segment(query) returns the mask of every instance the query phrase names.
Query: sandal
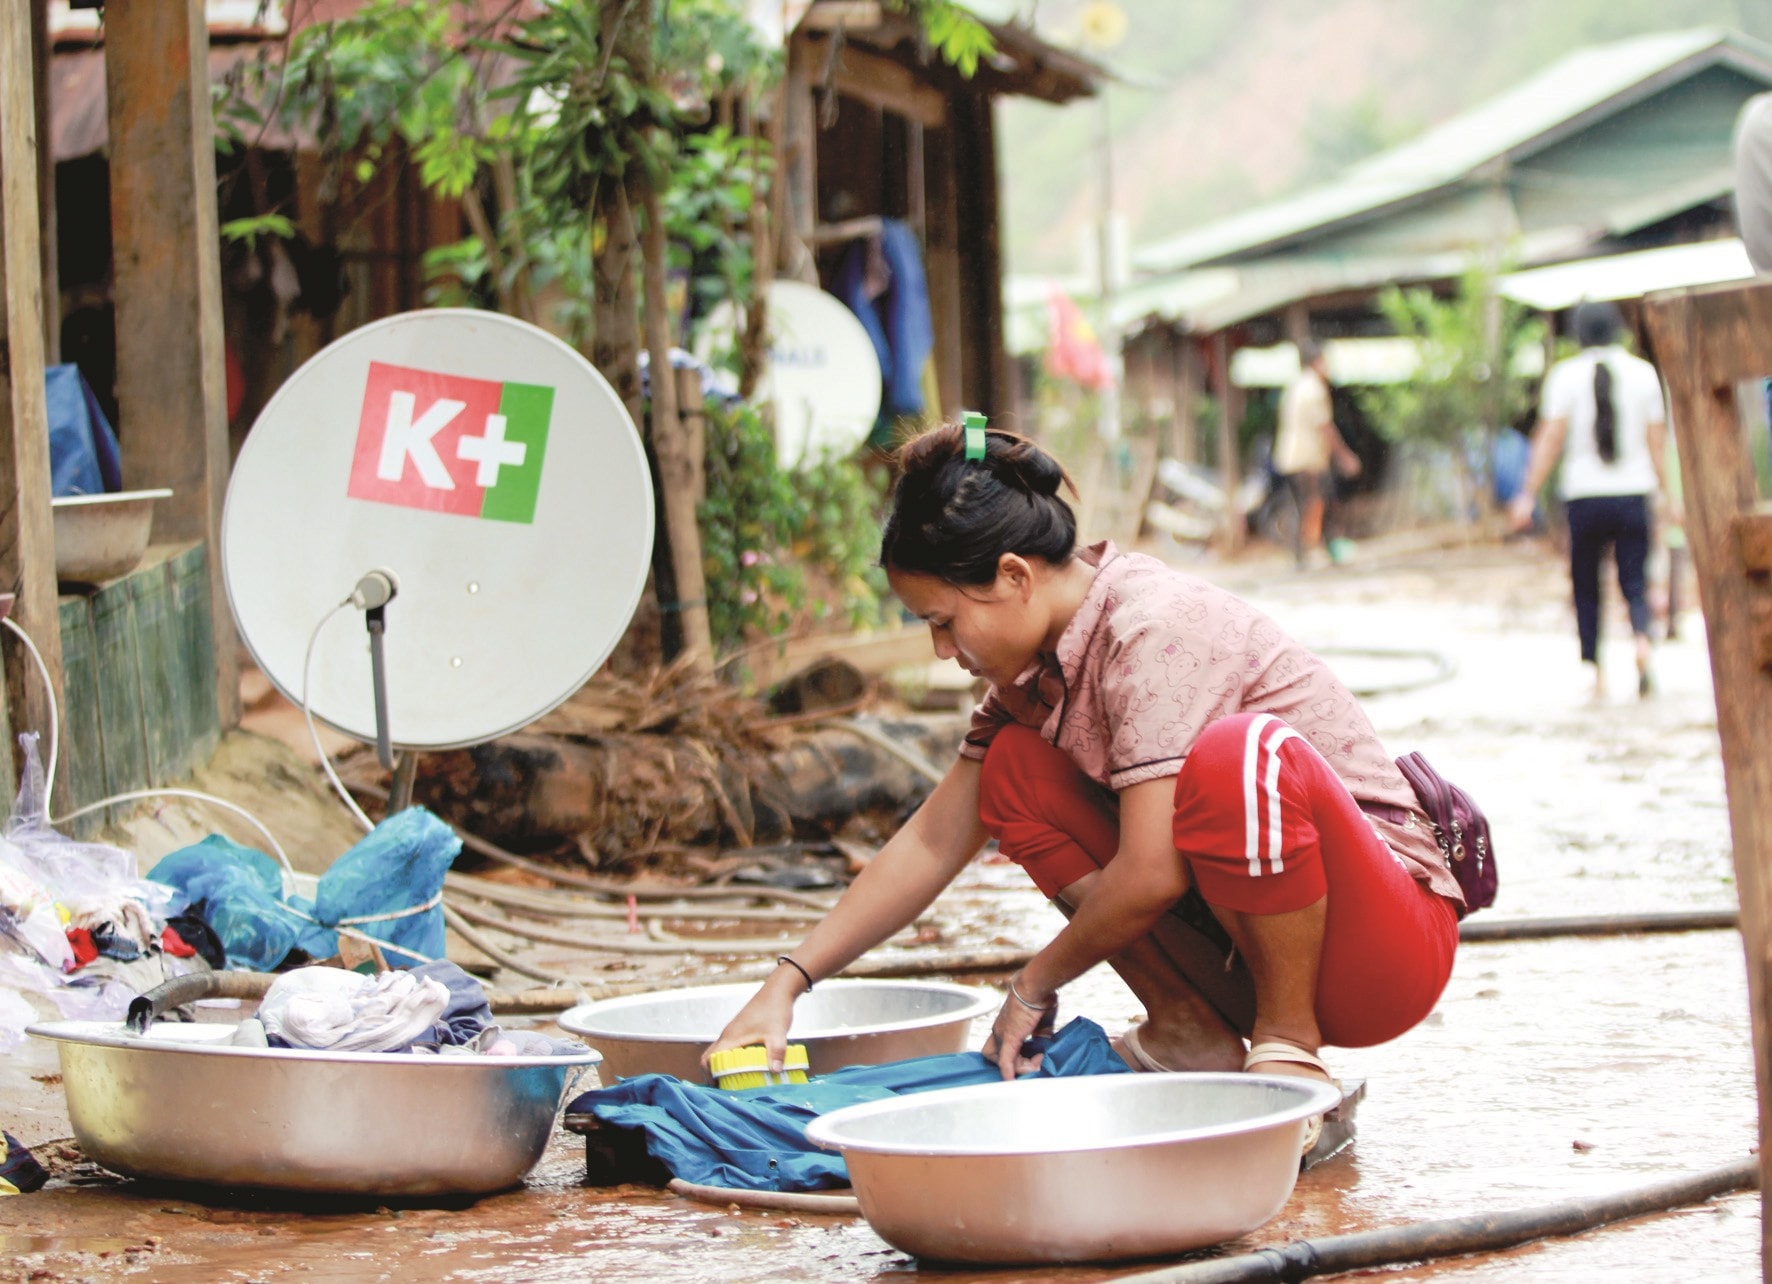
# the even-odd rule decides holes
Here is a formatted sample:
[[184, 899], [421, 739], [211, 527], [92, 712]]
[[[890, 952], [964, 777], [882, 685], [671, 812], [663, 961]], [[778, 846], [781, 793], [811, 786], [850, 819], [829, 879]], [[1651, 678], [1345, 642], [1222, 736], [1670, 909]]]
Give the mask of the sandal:
[[[1320, 1058], [1306, 1050], [1284, 1042], [1272, 1041], [1253, 1045], [1246, 1055], [1243, 1068], [1248, 1072], [1264, 1064], [1279, 1063], [1303, 1065], [1321, 1072], [1339, 1092], [1341, 1086]], [[1308, 1154], [1316, 1144], [1322, 1133], [1323, 1115], [1313, 1115], [1306, 1122], [1300, 1150], [1302, 1154]]]
[[1120, 1037], [1121, 1049], [1125, 1057], [1129, 1057], [1135, 1072], [1173, 1073], [1172, 1069], [1157, 1060], [1144, 1050], [1137, 1036], [1137, 1027], [1129, 1027]]

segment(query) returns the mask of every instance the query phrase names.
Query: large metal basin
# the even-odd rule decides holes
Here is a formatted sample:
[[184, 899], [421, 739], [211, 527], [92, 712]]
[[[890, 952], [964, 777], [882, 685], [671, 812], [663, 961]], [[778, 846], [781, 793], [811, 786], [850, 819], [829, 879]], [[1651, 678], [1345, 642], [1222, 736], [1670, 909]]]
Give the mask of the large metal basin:
[[1296, 1182], [1305, 1120], [1336, 1105], [1340, 1094], [1327, 1083], [1293, 1077], [1203, 1073], [1114, 1075], [1027, 1080], [913, 1094], [841, 1109], [813, 1120], [806, 1135], [818, 1145], [841, 1150], [863, 1213], [878, 1234], [899, 1249], [933, 1260], [979, 1263], [1040, 1263], [1098, 1261], [1173, 1254], [1239, 1237], [1267, 1222], [1283, 1207]]
[[[1001, 1001], [995, 994], [949, 983], [859, 979], [822, 981], [798, 1000], [788, 1038], [807, 1047], [811, 1075], [826, 1074], [849, 1065], [874, 1064], [965, 1050], [970, 1024], [975, 1017], [996, 1011]], [[758, 989], [755, 984], [727, 984], [619, 997], [576, 1006], [557, 1017], [558, 1024], [602, 1052], [604, 1082], [649, 1073], [663, 1073], [694, 1082], [708, 1082], [700, 1055]]]
[[124, 1176], [224, 1186], [381, 1197], [480, 1194], [515, 1186], [539, 1159], [550, 1138], [569, 1075], [600, 1060], [594, 1051], [551, 1057], [436, 1056], [225, 1047], [235, 1028], [227, 1024], [156, 1023], [143, 1037], [128, 1034], [119, 1023], [62, 1021], [28, 1026], [28, 1034], [57, 1042], [69, 1116], [85, 1156]]

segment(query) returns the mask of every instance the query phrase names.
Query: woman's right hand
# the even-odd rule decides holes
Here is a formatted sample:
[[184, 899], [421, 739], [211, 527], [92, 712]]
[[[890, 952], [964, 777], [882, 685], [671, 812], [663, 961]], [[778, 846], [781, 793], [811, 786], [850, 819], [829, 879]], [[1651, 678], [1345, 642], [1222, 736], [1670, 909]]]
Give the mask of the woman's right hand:
[[791, 1023], [796, 993], [787, 977], [798, 978], [792, 969], [782, 965], [773, 973], [702, 1054], [701, 1063], [705, 1069], [712, 1054], [732, 1048], [761, 1045], [765, 1048], [769, 1069], [779, 1075], [783, 1069], [788, 1029]]

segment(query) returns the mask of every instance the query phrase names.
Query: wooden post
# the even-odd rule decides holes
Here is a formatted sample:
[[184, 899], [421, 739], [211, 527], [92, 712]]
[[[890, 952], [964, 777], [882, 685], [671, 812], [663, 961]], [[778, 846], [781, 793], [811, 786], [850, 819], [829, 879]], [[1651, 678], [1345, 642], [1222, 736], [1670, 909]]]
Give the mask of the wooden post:
[[169, 486], [175, 494], [156, 506], [153, 537], [157, 542], [204, 540], [208, 551], [218, 720], [225, 729], [239, 721], [237, 642], [225, 594], [218, 537], [229, 459], [215, 172], [204, 0], [113, 3], [106, 10], [105, 42], [118, 370], [119, 433], [125, 482], [131, 488]]
[[33, 81], [37, 126], [37, 168], [44, 359], [47, 365], [59, 362], [60, 300], [57, 237], [55, 166], [53, 154], [51, 81], [50, 73], [53, 48], [48, 19], [48, 0], [30, 0], [33, 54]]
[[805, 241], [817, 224], [817, 128], [813, 97], [814, 59], [822, 48], [803, 37], [790, 38], [781, 104], [780, 146], [776, 156], [776, 216], [773, 230], [777, 239], [776, 274], [781, 277], [817, 285], [816, 266]]
[[967, 406], [960, 348], [964, 340], [961, 299], [963, 264], [960, 248], [958, 152], [953, 120], [945, 126], [925, 130], [925, 160], [926, 278], [935, 341], [933, 355], [941, 405], [927, 408], [931, 419], [944, 419]]
[[1685, 524], [1706, 623], [1733, 839], [1733, 854], [1747, 964], [1761, 1136], [1762, 1276], [1772, 1279], [1772, 1160], [1764, 1141], [1772, 1134], [1772, 508], [1756, 494], [1756, 472], [1739, 414], [1736, 387], [1772, 372], [1772, 284], [1750, 284], [1677, 294], [1650, 302], [1644, 310], [1657, 364], [1672, 393], [1672, 420], [1680, 456]]
[[1174, 458], [1190, 465], [1199, 461], [1197, 405], [1200, 388], [1200, 363], [1195, 343], [1191, 336], [1173, 329], [1168, 332], [1172, 355], [1175, 405], [1171, 443]]
[[[18, 595], [12, 617], [32, 639], [47, 668], [53, 694], [46, 692], [28, 654], [8, 630], [4, 647], [6, 700], [14, 731], [37, 730], [45, 736], [41, 748], [46, 769], [52, 700], [61, 705], [63, 674], [53, 532], [45, 388], [38, 218], [36, 119], [33, 80], [34, 44], [30, 22], [0, 21], [0, 511], [0, 590]], [[59, 790], [66, 804], [68, 754], [61, 754], [50, 798]]]
[[1212, 338], [1214, 392], [1218, 403], [1218, 447], [1221, 484], [1226, 503], [1221, 534], [1224, 552], [1229, 555], [1240, 551], [1244, 542], [1243, 516], [1239, 509], [1237, 497], [1240, 487], [1240, 462], [1238, 456], [1237, 429], [1240, 418], [1240, 395], [1230, 379], [1230, 351], [1226, 332], [1220, 329]]

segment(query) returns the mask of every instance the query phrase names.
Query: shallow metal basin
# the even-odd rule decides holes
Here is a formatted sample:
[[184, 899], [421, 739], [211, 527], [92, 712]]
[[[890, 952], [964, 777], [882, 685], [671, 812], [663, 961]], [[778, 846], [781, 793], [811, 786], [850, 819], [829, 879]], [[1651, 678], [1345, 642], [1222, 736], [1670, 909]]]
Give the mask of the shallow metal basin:
[[1284, 1205], [1296, 1183], [1305, 1120], [1336, 1105], [1340, 1094], [1325, 1082], [1283, 1076], [1143, 1073], [1021, 1081], [913, 1094], [832, 1111], [807, 1125], [808, 1139], [843, 1153], [863, 1214], [881, 1237], [902, 1250], [933, 1260], [980, 1263], [1036, 1263], [1100, 1261], [1173, 1254], [1239, 1237], [1269, 1221]]
[[[849, 1065], [874, 1064], [965, 1050], [971, 1020], [996, 1010], [1002, 1000], [993, 993], [944, 982], [838, 979], [822, 981], [798, 1000], [788, 1038], [807, 1047], [811, 1075], [826, 1074]], [[756, 984], [727, 984], [619, 997], [576, 1006], [557, 1017], [558, 1024], [602, 1052], [604, 1083], [645, 1073], [663, 1073], [694, 1082], [708, 1082], [700, 1055], [757, 990]]]
[[86, 1157], [124, 1176], [225, 1186], [380, 1197], [486, 1193], [516, 1185], [541, 1157], [555, 1125], [557, 1112], [573, 1069], [597, 1065], [597, 1052], [545, 1057], [421, 1056], [224, 1046], [236, 1027], [229, 1024], [155, 1023], [142, 1038], [126, 1033], [120, 1023], [63, 1021], [30, 1025], [26, 1033], [56, 1042], [72, 1128]]

